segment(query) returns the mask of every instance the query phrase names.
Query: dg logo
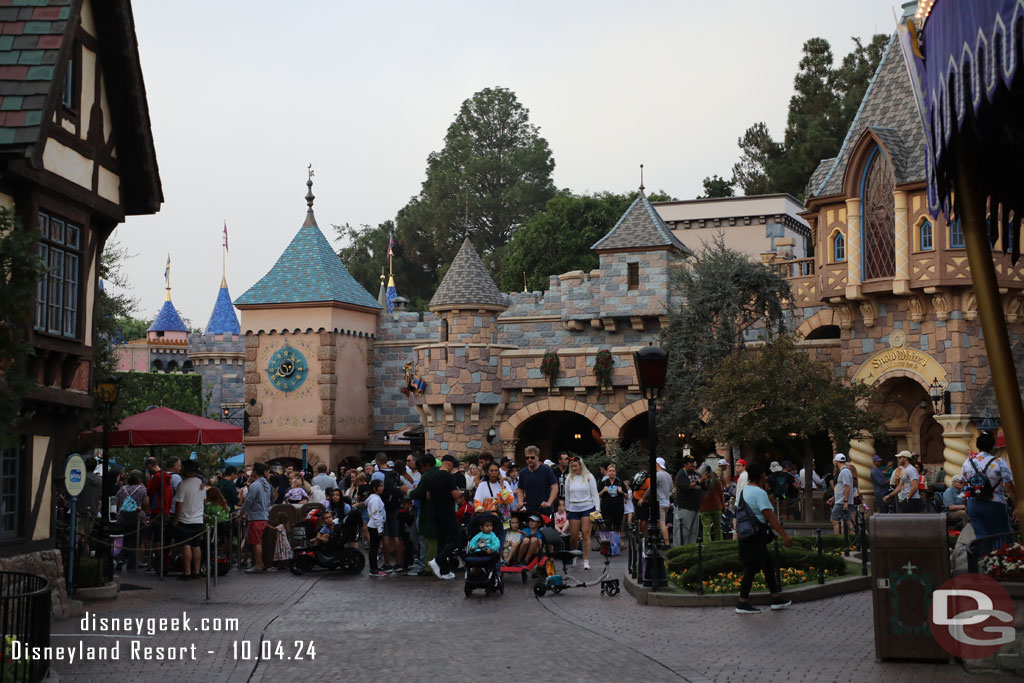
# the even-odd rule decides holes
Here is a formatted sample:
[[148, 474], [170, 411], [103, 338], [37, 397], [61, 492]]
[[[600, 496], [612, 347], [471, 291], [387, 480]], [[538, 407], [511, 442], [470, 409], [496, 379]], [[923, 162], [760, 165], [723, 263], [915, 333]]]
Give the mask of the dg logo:
[[950, 654], [963, 659], [979, 659], [996, 653], [1005, 645], [1014, 641], [1015, 637], [1013, 602], [1005, 588], [988, 576], [976, 574], [962, 574], [949, 580], [933, 593], [930, 620], [932, 633], [939, 645]]

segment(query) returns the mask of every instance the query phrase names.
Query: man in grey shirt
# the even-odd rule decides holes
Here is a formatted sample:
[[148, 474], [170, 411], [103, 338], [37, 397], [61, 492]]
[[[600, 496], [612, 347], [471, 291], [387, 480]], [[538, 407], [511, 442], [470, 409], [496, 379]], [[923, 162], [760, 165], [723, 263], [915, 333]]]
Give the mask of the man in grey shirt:
[[673, 483], [673, 478], [666, 470], [666, 463], [664, 459], [659, 457], [656, 461], [657, 466], [656, 487], [657, 500], [659, 508], [659, 521], [661, 534], [666, 545], [670, 543], [668, 529], [666, 523]]
[[248, 519], [246, 541], [252, 550], [252, 565], [244, 571], [248, 573], [264, 572], [262, 556], [262, 538], [269, 519], [269, 511], [272, 501], [272, 488], [265, 478], [267, 467], [265, 463], [258, 462], [253, 465], [253, 479], [249, 486], [245, 500], [240, 511]]
[[836, 481], [834, 489], [832, 512], [830, 518], [832, 522], [834, 533], [838, 534], [842, 533], [843, 527], [850, 525], [851, 517], [851, 512], [854, 507], [855, 489], [852, 473], [847, 464], [846, 455], [839, 453], [834, 456], [834, 465], [836, 469]]
[[321, 463], [316, 466], [317, 475], [312, 480], [312, 484], [318, 486], [326, 493], [331, 489], [337, 489], [338, 485], [337, 480], [328, 473], [328, 469], [326, 463]]

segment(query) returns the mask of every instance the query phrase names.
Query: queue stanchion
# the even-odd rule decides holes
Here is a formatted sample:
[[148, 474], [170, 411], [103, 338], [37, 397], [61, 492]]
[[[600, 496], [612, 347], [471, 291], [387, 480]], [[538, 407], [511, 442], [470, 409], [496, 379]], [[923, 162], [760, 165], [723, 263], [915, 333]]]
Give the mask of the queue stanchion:
[[822, 529], [816, 529], [815, 532], [816, 536], [817, 554], [817, 563], [818, 584], [821, 585], [825, 583], [823, 560], [822, 533]]
[[[217, 570], [219, 557], [219, 535], [218, 524], [216, 520], [214, 520], [213, 529], [213, 552], [218, 556], [214, 558], [213, 564], [215, 569]], [[213, 579], [213, 585], [216, 587], [218, 580], [218, 571], [214, 571], [212, 581]]]
[[868, 576], [868, 569], [869, 553], [867, 545], [866, 522], [862, 510], [858, 509], [858, 516], [860, 528], [860, 548], [861, 554], [862, 576]]
[[697, 546], [697, 595], [703, 595], [703, 523], [698, 527]]
[[206, 552], [206, 579], [205, 583], [206, 589], [206, 599], [209, 600], [211, 596], [210, 583], [211, 585], [211, 574], [210, 551], [210, 529], [204, 525], [204, 540]]

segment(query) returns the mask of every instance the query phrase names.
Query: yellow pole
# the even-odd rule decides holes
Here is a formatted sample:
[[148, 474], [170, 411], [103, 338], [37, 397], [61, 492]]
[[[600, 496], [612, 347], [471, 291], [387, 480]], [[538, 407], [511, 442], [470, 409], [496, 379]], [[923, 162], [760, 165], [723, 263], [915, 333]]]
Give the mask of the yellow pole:
[[1009, 465], [1017, 481], [1023, 483], [1015, 487], [1017, 511], [1021, 510], [1024, 503], [1024, 409], [1001, 302], [985, 220], [986, 198], [977, 184], [972, 171], [972, 159], [962, 150], [958, 150], [960, 158], [954, 170], [956, 198], [959, 205], [959, 217], [962, 222], [967, 252], [988, 359], [1002, 426], [1007, 444]]

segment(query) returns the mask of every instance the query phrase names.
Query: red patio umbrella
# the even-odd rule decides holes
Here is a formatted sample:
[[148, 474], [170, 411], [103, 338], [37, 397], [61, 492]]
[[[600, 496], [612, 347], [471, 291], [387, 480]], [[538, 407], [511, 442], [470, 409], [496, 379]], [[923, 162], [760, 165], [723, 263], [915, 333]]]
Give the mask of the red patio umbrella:
[[[241, 443], [243, 439], [243, 428], [164, 407], [157, 407], [124, 419], [109, 432], [110, 447], [170, 446], [175, 445], [200, 445], [230, 443]], [[83, 437], [102, 435], [102, 426], [82, 432]]]

